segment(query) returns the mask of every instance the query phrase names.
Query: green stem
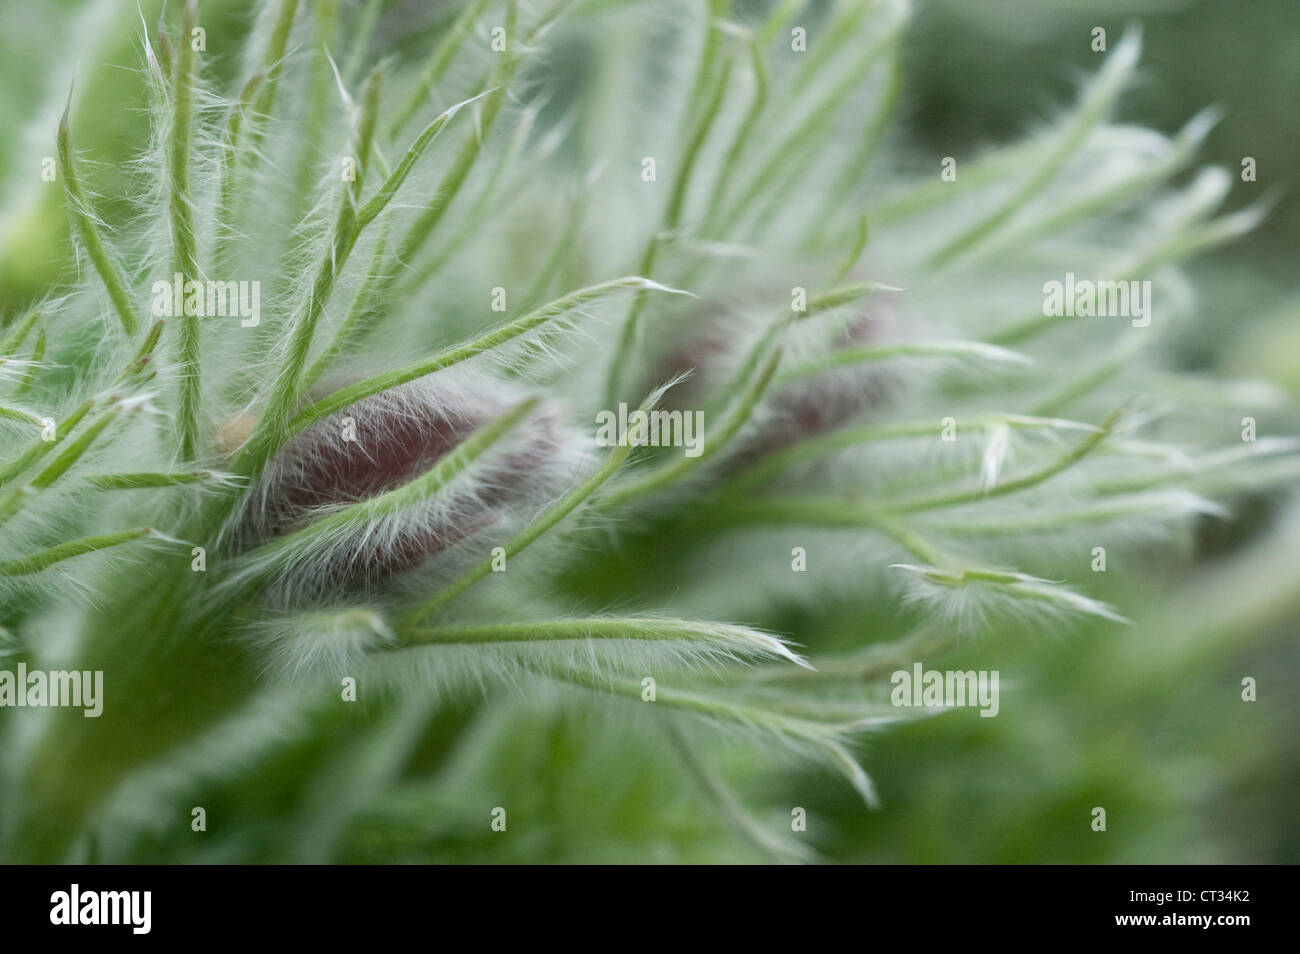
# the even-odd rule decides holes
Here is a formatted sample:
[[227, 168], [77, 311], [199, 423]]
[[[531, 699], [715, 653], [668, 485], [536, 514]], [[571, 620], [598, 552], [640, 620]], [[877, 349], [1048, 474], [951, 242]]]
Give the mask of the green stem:
[[256, 121], [252, 127], [251, 136], [255, 154], [263, 136], [263, 127], [273, 113], [283, 69], [283, 62], [298, 5], [298, 0], [280, 0], [271, 29], [268, 44], [264, 52], [262, 72], [266, 73], [266, 80], [257, 96], [253, 113]]
[[94, 398], [88, 398], [78, 405], [64, 421], [56, 425], [54, 439], [50, 441], [40, 440], [36, 441], [17, 458], [0, 467], [0, 487], [10, 481], [39, 460], [69, 435], [96, 404]]
[[80, 459], [108, 425], [112, 423], [120, 412], [121, 407], [113, 406], [104, 413], [71, 444], [28, 485], [15, 488], [0, 500], [0, 526], [8, 521], [21, 507], [32, 491], [44, 491], [54, 483], [75, 463]]
[[59, 124], [57, 142], [60, 163], [62, 167], [67, 206], [74, 228], [92, 263], [104, 284], [112, 304], [126, 334], [132, 338], [140, 325], [131, 304], [125, 277], [120, 268], [110, 255], [100, 233], [98, 223], [85, 199], [76, 171], [69, 142], [69, 127], [68, 118], [71, 102], [71, 94]]
[[247, 81], [236, 103], [232, 106], [223, 139], [222, 168], [215, 213], [216, 247], [213, 254], [214, 266], [218, 272], [223, 270], [229, 257], [230, 249], [238, 237], [234, 222], [236, 214], [238, 172], [240, 165], [240, 146], [241, 134], [253, 99], [267, 80], [266, 73], [257, 73]]
[[[507, 52], [494, 70], [488, 84], [490, 88], [481, 114], [478, 131], [466, 141], [452, 166], [440, 183], [428, 207], [414, 222], [400, 244], [397, 256], [398, 262], [411, 263], [434, 230], [466, 181], [505, 102], [506, 90], [522, 58], [522, 52]], [[517, 7], [515, 0], [510, 0], [508, 7], [506, 33], [510, 43], [518, 43], [513, 39], [516, 21]]]
[[384, 4], [384, 0], [367, 0], [359, 25], [353, 30], [349, 52], [342, 75], [345, 83], [351, 85], [359, 73]]
[[783, 386], [827, 371], [851, 365], [876, 362], [906, 357], [953, 357], [972, 356], [1022, 364], [1030, 364], [1030, 358], [1015, 352], [981, 342], [903, 342], [889, 345], [841, 349], [815, 361], [796, 366], [781, 376], [779, 383]]
[[407, 102], [392, 121], [388, 131], [389, 139], [395, 138], [425, 103], [461, 48], [473, 24], [477, 21], [488, 4], [488, 0], [471, 0], [457, 17], [429, 58], [423, 74]]
[[[643, 275], [651, 275], [665, 234], [670, 234], [678, 227], [696, 160], [717, 116], [727, 88], [732, 62], [728, 59], [716, 80], [712, 91], [696, 125], [677, 173], [661, 229], [654, 234], [647, 243], [638, 272]], [[643, 291], [635, 296], [625, 321], [610, 369], [606, 390], [606, 406], [612, 406], [617, 401], [632, 354], [639, 336], [638, 332], [640, 317], [649, 296]]]
[[1087, 137], [1108, 112], [1134, 70], [1138, 59], [1139, 43], [1136, 35], [1128, 35], [1110, 54], [1096, 81], [1085, 95], [1078, 111], [1066, 126], [1052, 150], [1021, 186], [991, 212], [956, 236], [931, 255], [928, 263], [931, 268], [941, 267], [987, 238], [1005, 224], [1036, 195], [1054, 179], [1068, 161], [1074, 157]]
[[205, 482], [220, 479], [218, 475], [210, 471], [193, 471], [189, 472], [135, 472], [95, 475], [88, 478], [88, 483], [98, 489], [107, 491], [179, 486]]
[[501, 346], [532, 330], [564, 316], [585, 303], [616, 289], [650, 287], [671, 292], [676, 291], [638, 277], [624, 277], [584, 288], [571, 293], [473, 340], [441, 352], [429, 359], [364, 380], [334, 393], [306, 408], [295, 417], [290, 427], [291, 433], [296, 433], [313, 422], [371, 395], [444, 369]]
[[32, 329], [41, 318], [44, 313], [44, 307], [39, 305], [30, 309], [16, 324], [0, 343], [0, 356], [7, 356], [16, 352]]
[[704, 224], [701, 230], [703, 234], [713, 234], [713, 226], [718, 216], [728, 191], [729, 184], [735, 180], [740, 161], [746, 150], [761, 119], [769, 97], [769, 81], [762, 47], [756, 38], [750, 37], [749, 44], [751, 64], [755, 80], [754, 95], [746, 114], [735, 134], [718, 173], [714, 178], [714, 188], [702, 220]]
[[35, 574], [58, 562], [139, 539], [152, 532], [148, 527], [87, 537], [60, 544], [27, 557], [0, 563], [0, 576], [18, 576]]
[[353, 301], [349, 311], [326, 347], [304, 373], [303, 389], [309, 391], [341, 353], [357, 340], [363, 330], [362, 323], [371, 313], [371, 305], [383, 276], [384, 256], [386, 250], [390, 218], [386, 216], [380, 227], [369, 270]]
[[[173, 80], [173, 122], [169, 152], [170, 210], [174, 273], [179, 275], [183, 283], [199, 280], [192, 197], [190, 183], [190, 162], [196, 59], [190, 37], [198, 22], [197, 1], [187, 0], [182, 21], [182, 40], [176, 52]], [[200, 327], [198, 315], [184, 313], [178, 316], [180, 332], [179, 391], [177, 417], [180, 457], [193, 460], [198, 454], [200, 403]]]
[[36, 340], [30, 360], [31, 365], [14, 391], [14, 396], [20, 398], [25, 397], [31, 390], [38, 378], [42, 363], [45, 357], [47, 345], [47, 335], [45, 327], [38, 331]]
[[640, 479], [613, 489], [605, 497], [603, 502], [611, 506], [617, 506], [653, 493], [687, 476], [720, 452], [748, 421], [761, 400], [779, 365], [783, 352], [777, 347], [718, 429], [716, 435], [710, 433], [701, 452], [697, 457], [683, 456]]
[[37, 415], [21, 408], [4, 405], [0, 405], [0, 418], [16, 421], [27, 424], [33, 424], [39, 427], [43, 424], [43, 419]]

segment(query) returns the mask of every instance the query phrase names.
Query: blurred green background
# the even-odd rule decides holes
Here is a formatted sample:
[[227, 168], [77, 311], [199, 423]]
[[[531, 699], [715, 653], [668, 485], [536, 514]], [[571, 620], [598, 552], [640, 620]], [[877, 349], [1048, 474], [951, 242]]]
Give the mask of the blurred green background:
[[[981, 720], [972, 709], [891, 730], [873, 739], [864, 761], [880, 787], [884, 810], [865, 814], [850, 790], [826, 775], [778, 776], [766, 794], [807, 805], [821, 845], [837, 860], [880, 862], [1300, 862], [1300, 699], [1293, 689], [1300, 681], [1300, 516], [1277, 497], [1240, 503], [1241, 520], [1229, 527], [1210, 521], [1175, 556], [1140, 553], [1113, 564], [1094, 594], [1124, 608], [1137, 621], [1131, 629], [1081, 627], [1064, 636], [1018, 631], [966, 648], [952, 668], [998, 659], [1004, 684], [1001, 718]], [[1282, 195], [1269, 221], [1247, 240], [1202, 259], [1190, 272], [1202, 305], [1177, 345], [1176, 359], [1186, 367], [1267, 379], [1300, 397], [1300, 298], [1292, 277], [1300, 240], [1300, 200], [1295, 191], [1294, 157], [1300, 140], [1300, 9], [1295, 0], [1112, 2], [1108, 0], [931, 0], [919, 3], [908, 41], [904, 92], [896, 122], [905, 138], [929, 149], [1007, 141], [1045, 120], [1071, 99], [1078, 77], [1097, 68], [1089, 31], [1102, 25], [1113, 44], [1131, 23], [1144, 29], [1143, 80], [1124, 101], [1125, 117], [1171, 133], [1205, 105], [1220, 104], [1226, 116], [1209, 138], [1203, 159], [1238, 172], [1243, 155], [1257, 159], [1258, 182], [1237, 184], [1229, 203], [1239, 207], [1276, 188]], [[56, 287], [73, 269], [58, 184], [40, 181], [40, 159], [53, 154], [55, 124], [73, 78], [77, 142], [102, 213], [113, 227], [125, 223], [130, 154], [145, 140], [144, 92], [137, 72], [141, 28], [134, 0], [0, 0], [0, 123], [0, 314], [7, 320], [19, 306]], [[849, 605], [827, 614], [761, 621], [827, 650], [868, 629], [880, 608]], [[251, 16], [243, 0], [204, 0], [210, 35], [239, 36]], [[408, 46], [443, 21], [449, 5], [393, 3], [387, 16], [409, 24]], [[234, 75], [239, 65], [216, 49], [207, 63], [217, 76]], [[1279, 434], [1300, 432], [1293, 413], [1267, 423]], [[1242, 678], [1258, 680], [1258, 702], [1241, 701]], [[1107, 832], [1092, 831], [1092, 807], [1107, 809]], [[141, 3], [146, 22], [156, 23], [160, 3]]]
[[[924, 862], [1295, 863], [1300, 860], [1300, 702], [1290, 688], [1300, 677], [1300, 522], [1281, 500], [1239, 502], [1235, 524], [1206, 521], [1186, 556], [1191, 580], [1168, 586], [1174, 568], [1154, 559], [1108, 570], [1117, 605], [1144, 608], [1132, 630], [1081, 631], [1064, 641], [1011, 635], [1000, 651], [1020, 657], [1015, 718], [935, 720], [880, 737], [870, 760], [890, 807], [851, 826], [863, 859]], [[1195, 321], [1175, 343], [1177, 360], [1186, 367], [1271, 380], [1294, 396], [1300, 393], [1300, 298], [1294, 278], [1300, 235], [1295, 159], [1300, 141], [1300, 7], [1291, 0], [1019, 3], [1008, 0], [939, 0], [921, 5], [910, 37], [909, 92], [901, 119], [909, 132], [936, 149], [955, 142], [1007, 140], [1051, 116], [1081, 75], [1096, 68], [1090, 30], [1101, 25], [1112, 45], [1128, 25], [1141, 25], [1144, 43], [1140, 83], [1124, 98], [1121, 117], [1171, 133], [1205, 105], [1219, 104], [1225, 115], [1206, 143], [1202, 158], [1238, 175], [1245, 155], [1257, 159], [1257, 183], [1237, 183], [1229, 204], [1243, 204], [1276, 189], [1281, 197], [1266, 224], [1245, 240], [1199, 260], [1188, 272], [1200, 299]], [[1093, 806], [1107, 807], [1108, 832], [1095, 834], [1083, 823]], [[1241, 680], [1249, 675], [1259, 682], [1258, 702], [1241, 701]], [[1293, 412], [1272, 422], [1283, 434], [1296, 433]]]

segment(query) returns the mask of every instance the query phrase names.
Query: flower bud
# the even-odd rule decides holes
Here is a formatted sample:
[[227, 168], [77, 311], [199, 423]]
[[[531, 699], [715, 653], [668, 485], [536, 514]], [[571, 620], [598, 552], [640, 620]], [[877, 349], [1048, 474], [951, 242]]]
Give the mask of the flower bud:
[[[430, 376], [372, 395], [317, 421], [290, 440], [271, 461], [254, 490], [243, 523], [243, 540], [258, 545], [294, 534], [342, 510], [393, 491], [423, 476], [471, 435], [518, 405], [523, 396], [514, 387], [495, 380], [466, 386], [437, 382]], [[415, 501], [391, 501], [359, 515], [305, 549], [297, 547], [288, 566], [281, 567], [279, 591], [289, 599], [333, 589], [361, 589], [416, 566], [481, 531], [514, 523], [563, 489], [583, 466], [583, 439], [554, 405], [541, 404], [441, 487]]]
[[[820, 435], [844, 425], [863, 412], [881, 405], [894, 388], [889, 374], [872, 364], [847, 364], [782, 386], [774, 381], [766, 396], [756, 426], [738, 440], [728, 459], [728, 469], [735, 469], [801, 440]], [[713, 307], [700, 321], [705, 330], [668, 354], [658, 370], [658, 377], [664, 381], [687, 372], [695, 372], [668, 395], [675, 406], [699, 406], [737, 370], [764, 330], [735, 310]], [[866, 346], [885, 340], [893, 323], [893, 312], [885, 298], [876, 297], [863, 304], [826, 345], [824, 339], [813, 349], [799, 347], [798, 334], [787, 351], [786, 366], [819, 358], [830, 352]]]

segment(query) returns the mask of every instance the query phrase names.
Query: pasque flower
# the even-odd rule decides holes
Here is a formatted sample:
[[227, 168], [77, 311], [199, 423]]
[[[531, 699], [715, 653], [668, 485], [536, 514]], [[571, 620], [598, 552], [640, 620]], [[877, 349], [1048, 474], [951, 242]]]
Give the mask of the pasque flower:
[[[52, 134], [59, 175], [35, 187], [62, 195], [77, 253], [68, 288], [5, 320], [0, 333], [0, 653], [105, 673], [102, 717], [0, 722], [0, 857], [33, 860], [437, 860], [458, 849], [510, 861], [551, 849], [627, 859], [678, 852], [690, 807], [706, 799], [689, 857], [810, 859], [815, 838], [774, 834], [810, 775], [788, 770], [792, 759], [834, 771], [870, 806], [878, 800], [854, 741], [909, 714], [885, 705], [887, 675], [1011, 620], [1116, 622], [1086, 564], [1096, 534], [1146, 544], [1233, 493], [1296, 478], [1280, 443], [1241, 443], [1212, 410], [1179, 407], [1185, 428], [1227, 451], [1180, 447], [1131, 406], [1144, 387], [1142, 347], [1166, 331], [1159, 320], [1117, 343], [1106, 323], [1063, 324], [1023, 296], [1054, 276], [1160, 268], [1254, 226], [1256, 209], [1215, 217], [1225, 177], [1172, 178], [1193, 156], [1205, 122], [1170, 137], [1108, 119], [1137, 62], [1137, 37], [1114, 43], [1073, 109], [1034, 140], [967, 159], [952, 182], [881, 133], [895, 96], [907, 2], [813, 4], [815, 30], [792, 23], [801, 4], [468, 3], [424, 32], [407, 29], [408, 6], [265, 1], [261, 16], [213, 17], [200, 53], [197, 4], [171, 5], [142, 58], [153, 136], [131, 169], [144, 188], [139, 228], [109, 228], [80, 161], [81, 100]], [[598, 448], [588, 421], [647, 394], [642, 405], [707, 409], [699, 455], [631, 440]], [[184, 314], [148, 321], [150, 279], [260, 282], [258, 321]], [[533, 810], [498, 838], [485, 823], [502, 790]], [[221, 806], [210, 836], [191, 836], [194, 806]], [[795, 270], [808, 295], [800, 311], [774, 277]], [[141, 393], [158, 415], [121, 413]], [[948, 359], [976, 370], [957, 381], [944, 373]], [[1219, 400], [1241, 419], [1237, 391]]]

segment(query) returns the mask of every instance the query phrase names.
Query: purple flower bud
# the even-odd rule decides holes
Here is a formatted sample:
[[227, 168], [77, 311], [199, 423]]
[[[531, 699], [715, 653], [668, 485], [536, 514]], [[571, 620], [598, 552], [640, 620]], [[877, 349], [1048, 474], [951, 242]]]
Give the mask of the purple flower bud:
[[[271, 461], [250, 498], [241, 536], [252, 546], [298, 531], [328, 514], [396, 489], [424, 475], [477, 430], [495, 420], [523, 399], [513, 386], [495, 380], [466, 387], [425, 378], [372, 395], [317, 421], [290, 440]], [[583, 439], [554, 406], [542, 404], [449, 483], [432, 495], [397, 511], [377, 513], [369, 523], [352, 527], [292, 567], [277, 589], [292, 598], [332, 589], [365, 587], [422, 563], [487, 528], [498, 527], [505, 533], [531, 510], [563, 489], [583, 465]]]
[[[782, 386], [774, 384], [767, 394], [755, 428], [739, 440], [728, 458], [728, 469], [736, 469], [795, 443], [841, 427], [863, 412], [880, 406], [894, 389], [890, 375], [873, 364], [849, 364]], [[669, 400], [679, 407], [698, 407], [710, 394], [733, 374], [762, 330], [745, 321], [737, 312], [724, 308], [713, 308], [701, 320], [703, 332], [671, 351], [658, 369], [658, 377], [664, 381], [688, 371], [695, 372], [683, 384], [669, 392]], [[894, 312], [885, 298], [873, 298], [859, 309], [831, 341], [830, 352], [866, 346], [888, 339]], [[794, 360], [816, 359], [817, 354], [806, 354]], [[825, 355], [826, 347], [822, 344], [819, 353]]]

